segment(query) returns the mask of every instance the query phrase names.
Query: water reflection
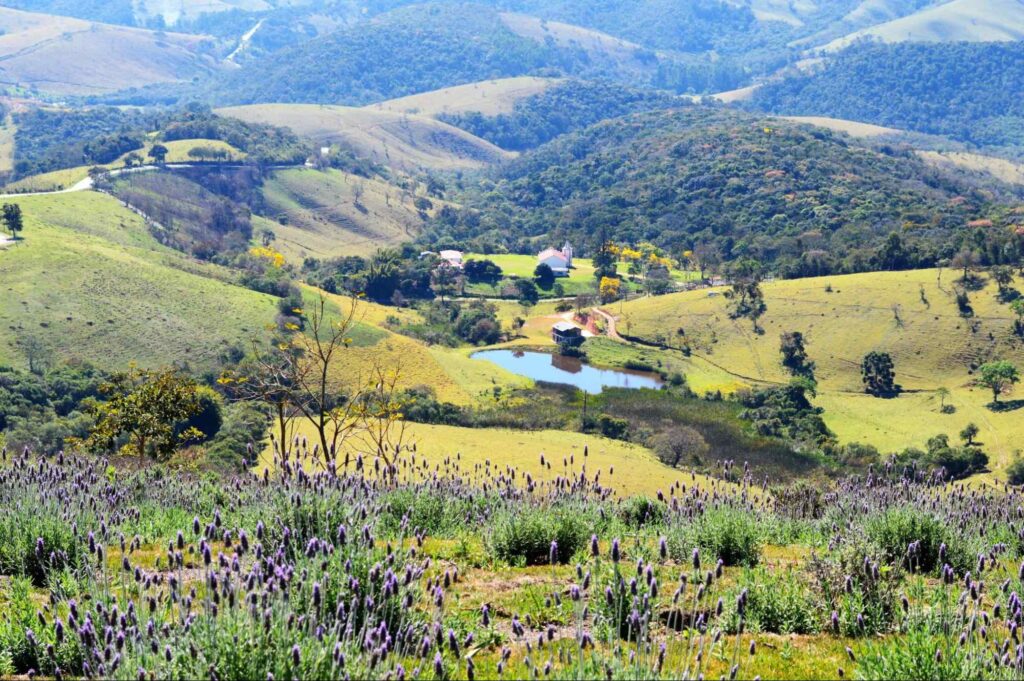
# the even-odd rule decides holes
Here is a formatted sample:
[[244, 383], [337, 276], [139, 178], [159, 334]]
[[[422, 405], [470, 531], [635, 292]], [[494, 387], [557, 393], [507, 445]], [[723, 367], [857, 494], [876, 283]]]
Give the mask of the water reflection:
[[572, 385], [591, 394], [598, 394], [606, 387], [628, 388], [633, 389], [646, 388], [657, 389], [664, 384], [657, 375], [651, 373], [611, 369], [600, 369], [581, 362], [578, 358], [566, 357], [561, 355], [519, 350], [493, 350], [480, 352], [473, 355], [475, 359], [491, 361], [513, 373], [538, 381]]

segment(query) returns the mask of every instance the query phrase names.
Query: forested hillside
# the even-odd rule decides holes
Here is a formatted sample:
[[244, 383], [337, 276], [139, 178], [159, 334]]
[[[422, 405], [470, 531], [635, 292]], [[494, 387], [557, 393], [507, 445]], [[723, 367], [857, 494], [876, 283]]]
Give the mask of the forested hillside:
[[822, 115], [947, 136], [976, 145], [995, 147], [1019, 157], [1024, 155], [1024, 101], [1019, 94], [1024, 91], [1024, 43], [1010, 43], [894, 44], [866, 44], [857, 46], [829, 59], [823, 68], [810, 75], [797, 75], [759, 89], [754, 97], [753, 106], [770, 112], [800, 115]]
[[441, 114], [439, 118], [508, 150], [523, 150], [536, 147], [560, 135], [589, 126], [602, 120], [638, 112], [682, 106], [686, 100], [661, 91], [643, 90], [608, 82], [589, 82], [572, 80], [516, 102], [513, 112], [487, 116], [479, 112], [463, 112], [455, 114]]
[[127, 153], [140, 152], [152, 135], [164, 142], [192, 139], [216, 140], [224, 142], [247, 154], [251, 160], [262, 163], [294, 164], [303, 162], [312, 150], [311, 146], [286, 129], [258, 123], [248, 123], [232, 118], [217, 116], [205, 109], [193, 106], [182, 110], [144, 111], [106, 107], [78, 109], [32, 108], [14, 114], [16, 129], [14, 137], [14, 177], [18, 178], [65, 168], [113, 163]]
[[[998, 213], [989, 203], [990, 194], [979, 192], [928, 166], [910, 152], [878, 151], [856, 146], [832, 132], [734, 112], [694, 107], [635, 115], [605, 122], [555, 140], [509, 165], [500, 176], [466, 192], [466, 211], [443, 211], [433, 234], [472, 243], [474, 248], [532, 249], [531, 238], [544, 235], [555, 244], [567, 237], [577, 244], [591, 244], [603, 237], [630, 243], [648, 240], [676, 251], [700, 246], [715, 249], [726, 260], [748, 255], [776, 263], [785, 274], [870, 269], [879, 239], [897, 230], [916, 251], [912, 260], [922, 263], [953, 255], [969, 220]], [[1005, 228], [994, 227], [1004, 240], [1011, 238]]]
[[575, 57], [567, 52], [551, 49], [508, 31], [496, 13], [466, 6], [435, 6], [401, 9], [356, 28], [343, 30], [275, 54], [262, 61], [249, 65], [225, 78], [212, 95], [223, 103], [298, 102], [364, 104], [459, 83], [540, 72], [546, 68], [576, 70]]

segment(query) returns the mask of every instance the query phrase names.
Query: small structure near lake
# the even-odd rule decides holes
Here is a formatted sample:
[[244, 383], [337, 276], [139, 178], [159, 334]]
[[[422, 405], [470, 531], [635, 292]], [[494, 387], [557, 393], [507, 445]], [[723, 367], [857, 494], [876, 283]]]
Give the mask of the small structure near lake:
[[552, 330], [552, 340], [560, 346], [566, 345], [573, 347], [578, 347], [584, 342], [585, 338], [583, 334], [583, 330], [571, 323], [567, 322], [560, 322], [553, 325]]

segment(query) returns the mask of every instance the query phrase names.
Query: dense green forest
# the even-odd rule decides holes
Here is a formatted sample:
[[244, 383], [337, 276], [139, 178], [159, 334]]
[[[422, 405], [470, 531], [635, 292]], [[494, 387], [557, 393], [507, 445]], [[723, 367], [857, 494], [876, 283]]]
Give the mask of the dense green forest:
[[437, 4], [396, 10], [375, 20], [280, 51], [228, 75], [213, 86], [208, 96], [219, 102], [238, 104], [261, 102], [299, 102], [340, 103], [358, 105], [462, 83], [527, 74], [551, 74], [582, 71], [582, 55], [551, 47], [515, 35], [502, 23], [497, 13], [473, 6]]
[[179, 102], [194, 98], [217, 104], [240, 104], [264, 102], [297, 102], [360, 105], [464, 83], [524, 75], [600, 78], [682, 92], [716, 91], [741, 85], [750, 78], [746, 70], [729, 59], [709, 60], [679, 53], [656, 52], [640, 47], [627, 55], [577, 44], [566, 46], [518, 35], [507, 26], [497, 9], [480, 4], [434, 3], [399, 8], [318, 37], [313, 26], [300, 21], [284, 21], [284, 15], [272, 15], [255, 35], [253, 45], [261, 54], [242, 60], [242, 69], [217, 75], [201, 83], [161, 85], [127, 91], [103, 99], [115, 103], [146, 104]]
[[170, 141], [185, 139], [211, 139], [224, 141], [248, 154], [249, 159], [259, 163], [290, 164], [302, 163], [308, 156], [311, 150], [310, 144], [297, 136], [291, 130], [264, 124], [244, 122], [238, 119], [216, 115], [204, 107], [190, 106], [183, 111], [175, 113], [162, 127], [160, 135], [163, 140]]
[[450, 240], [476, 250], [507, 248], [529, 253], [536, 246], [532, 238], [545, 235], [545, 242], [559, 243], [566, 238], [592, 249], [602, 237], [627, 242], [649, 241], [677, 252], [698, 247], [715, 250], [725, 261], [748, 255], [776, 264], [782, 274], [795, 275], [878, 268], [876, 249], [882, 236], [898, 231], [912, 255], [899, 259], [899, 267], [927, 264], [954, 255], [969, 221], [979, 217], [995, 217], [994, 233], [1008, 251], [1018, 252], [1024, 244], [1006, 228], [989, 196], [924, 164], [913, 153], [888, 149], [887, 153], [856, 146], [828, 131], [725, 110], [693, 107], [635, 115], [604, 122], [558, 139], [508, 165], [498, 176], [466, 189], [465, 210], [443, 210], [427, 238]]
[[822, 115], [868, 122], [891, 127], [947, 136], [979, 146], [998, 147], [1019, 157], [1024, 155], [1024, 42], [1010, 43], [905, 43], [892, 45], [869, 43], [853, 47], [828, 60], [824, 68], [810, 75], [792, 76], [758, 90], [752, 106], [770, 112], [803, 115]]
[[464, 129], [505, 149], [520, 151], [536, 147], [562, 134], [587, 127], [607, 118], [613, 118], [637, 112], [683, 106], [688, 101], [664, 92], [639, 89], [607, 82], [591, 82], [572, 80], [517, 102], [513, 113], [488, 116], [475, 112], [441, 115], [442, 120]]
[[16, 125], [14, 174], [19, 177], [75, 166], [106, 163], [126, 152], [142, 146], [141, 133], [156, 123], [157, 117], [137, 112], [109, 107], [76, 110], [66, 109], [34, 108], [15, 113], [14, 118]]
[[190, 106], [182, 110], [150, 112], [104, 107], [81, 109], [32, 108], [15, 114], [16, 123], [14, 177], [18, 178], [64, 168], [110, 163], [129, 151], [142, 149], [146, 135], [155, 131], [163, 141], [199, 138], [224, 141], [247, 153], [249, 158], [257, 163], [300, 164], [308, 157], [312, 147], [289, 130], [217, 116], [204, 107]]

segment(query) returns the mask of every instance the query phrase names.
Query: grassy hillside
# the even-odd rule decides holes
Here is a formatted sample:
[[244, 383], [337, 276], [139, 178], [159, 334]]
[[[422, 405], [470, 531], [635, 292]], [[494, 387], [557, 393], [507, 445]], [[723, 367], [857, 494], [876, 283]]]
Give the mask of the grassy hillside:
[[917, 12], [857, 31], [828, 43], [823, 49], [827, 51], [840, 50], [859, 40], [866, 39], [890, 43], [897, 42], [956, 42], [960, 41], [979, 42], [1014, 41], [1024, 39], [1024, 6], [1017, 0], [954, 0], [922, 9]]
[[[373, 331], [373, 341], [360, 344], [345, 351], [345, 360], [337, 365], [340, 379], [357, 382], [366, 379], [376, 364], [399, 372], [399, 387], [406, 388], [429, 386], [440, 400], [462, 405], [478, 404], [492, 399], [492, 387], [499, 386], [505, 388], [527, 386], [530, 382], [526, 379], [512, 374], [489, 362], [470, 359], [470, 350], [433, 346], [381, 328], [391, 317], [407, 322], [418, 318], [417, 312], [410, 310], [401, 310], [360, 300], [355, 319]], [[351, 303], [348, 298], [328, 294], [328, 299], [346, 313]]]
[[[993, 412], [986, 407], [992, 393], [972, 385], [974, 369], [986, 360], [1007, 359], [1024, 368], [1024, 343], [1011, 332], [1013, 312], [997, 299], [994, 283], [970, 295], [973, 317], [961, 317], [952, 291], [956, 273], [950, 270], [922, 270], [909, 272], [877, 273], [763, 283], [767, 306], [762, 335], [753, 332], [749, 321], [729, 319], [728, 300], [717, 291], [701, 290], [629, 302], [611, 309], [619, 314], [619, 331], [652, 343], [692, 347], [690, 372], [706, 387], [715, 387], [715, 374], [731, 388], [736, 384], [780, 383], [789, 380], [780, 360], [779, 339], [782, 332], [801, 331], [806, 339], [809, 357], [815, 362], [821, 394], [817, 402], [826, 408], [826, 420], [842, 440], [862, 440], [888, 450], [920, 444], [939, 431], [955, 435], [969, 421], [981, 426], [1000, 466], [1005, 465], [1024, 437], [1024, 422], [1019, 411]], [[898, 382], [909, 392], [894, 401], [864, 396], [859, 367], [864, 355], [874, 350], [889, 352], [894, 360]], [[956, 414], [941, 414], [938, 388], [950, 389]], [[1024, 290], [1024, 280], [1018, 277], [1016, 287]], [[1006, 399], [1020, 399], [1024, 394], [1013, 394]]]
[[36, 338], [61, 360], [80, 359], [111, 367], [123, 367], [133, 361], [149, 367], [183, 361], [195, 369], [209, 368], [229, 345], [242, 345], [263, 334], [265, 325], [273, 320], [276, 307], [273, 298], [228, 284], [229, 273], [219, 268], [195, 262], [154, 242], [140, 217], [124, 209], [116, 199], [96, 193], [81, 193], [16, 199], [25, 215], [24, 239], [0, 252], [0, 363], [22, 366], [26, 361], [14, 342], [20, 338]]
[[503, 169], [499, 182], [482, 182], [463, 197], [468, 212], [446, 215], [435, 226], [436, 233], [464, 241], [473, 237], [506, 245], [515, 252], [529, 247], [528, 240], [541, 236], [558, 244], [567, 237], [576, 245], [593, 248], [597, 235], [632, 243], [649, 239], [677, 254], [700, 243], [715, 245], [728, 260], [745, 254], [779, 264], [781, 270], [807, 274], [806, 251], [823, 252], [830, 271], [868, 262], [881, 237], [897, 229], [926, 251], [954, 249], [968, 222], [986, 212], [990, 196], [972, 190], [970, 186], [935, 170], [910, 153], [880, 151], [853, 145], [843, 136], [782, 121], [699, 107], [691, 107], [617, 118], [562, 137], [514, 161]]
[[[416, 446], [416, 458], [428, 465], [424, 475], [431, 475], [436, 467], [444, 468], [445, 461], [458, 459], [460, 468], [465, 471], [472, 471], [488, 462], [502, 470], [507, 466], [518, 469], [521, 476], [528, 472], [538, 481], [551, 481], [571, 470], [578, 471], [584, 462], [583, 451], [587, 448], [586, 468], [593, 474], [600, 470], [602, 483], [614, 489], [620, 498], [641, 495], [652, 497], [678, 483], [702, 489], [710, 489], [712, 484], [709, 478], [674, 469], [661, 463], [650, 450], [639, 446], [594, 435], [561, 431], [525, 431], [498, 429], [475, 429], [436, 425], [408, 424], [405, 443]], [[259, 470], [272, 465], [272, 450], [268, 449], [260, 461]], [[562, 468], [561, 461], [574, 456], [575, 465]], [[304, 425], [297, 428], [300, 435], [312, 436], [312, 432]], [[551, 469], [539, 464], [542, 455], [552, 463]], [[355, 451], [364, 446], [353, 442], [351, 449]]]
[[412, 240], [423, 226], [423, 220], [411, 194], [378, 178], [365, 178], [335, 170], [294, 169], [274, 172], [266, 181], [263, 187], [265, 220], [256, 219], [255, 230], [270, 229], [277, 236], [273, 246], [293, 262], [300, 263], [306, 257], [327, 258], [345, 255], [367, 255], [380, 248]]
[[942, 167], [951, 167], [975, 173], [982, 176], [987, 175], [1011, 184], [1024, 185], [1024, 164], [996, 157], [966, 152], [923, 150], [918, 152], [920, 156], [929, 162]]
[[15, 153], [14, 152], [16, 127], [10, 114], [6, 114], [0, 121], [0, 175], [8, 173], [13, 170]]
[[287, 128], [320, 144], [339, 143], [354, 150], [359, 155], [388, 166], [404, 170], [477, 168], [506, 158], [507, 154], [493, 145], [454, 127], [428, 117], [382, 110], [302, 104], [269, 104], [225, 108], [217, 110], [221, 114], [253, 123], [264, 123]]
[[489, 116], [511, 113], [521, 99], [532, 97], [560, 83], [561, 79], [527, 76], [491, 80], [456, 86], [372, 104], [368, 108], [389, 110], [393, 112], [434, 116], [441, 114], [456, 114], [466, 112], [477, 112]]
[[210, 56], [215, 45], [205, 36], [153, 32], [50, 15], [29, 13], [0, 7], [0, 58], [4, 67], [0, 79], [5, 85], [26, 90], [63, 95], [92, 95], [157, 83], [188, 80], [209, 71], [214, 63]]

